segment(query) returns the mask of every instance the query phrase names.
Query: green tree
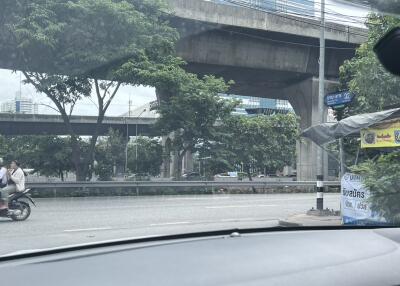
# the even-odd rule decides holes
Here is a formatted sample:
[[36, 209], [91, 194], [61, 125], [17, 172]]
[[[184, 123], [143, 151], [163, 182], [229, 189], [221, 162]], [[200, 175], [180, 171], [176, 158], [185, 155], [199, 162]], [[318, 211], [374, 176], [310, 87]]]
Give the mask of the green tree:
[[[78, 180], [88, 179], [101, 123], [110, 104], [122, 83], [139, 84], [149, 84], [155, 81], [153, 69], [171, 70], [170, 65], [177, 69], [182, 62], [172, 56], [177, 38], [177, 32], [168, 26], [162, 11], [167, 8], [161, 0], [129, 0], [125, 1], [105, 0], [37, 0], [33, 1], [19, 0], [17, 1], [7, 1], [0, 13], [0, 35], [1, 39], [0, 54], [6, 59], [12, 59], [14, 67], [23, 71], [27, 83], [32, 84], [38, 91], [47, 95], [52, 101], [61, 115], [71, 137], [72, 156]], [[91, 96], [93, 86], [97, 99], [98, 119], [86, 153], [79, 148], [79, 139], [72, 127], [70, 120], [74, 107], [80, 99]], [[109, 79], [107, 81], [97, 79]]]
[[[361, 113], [379, 111], [388, 106], [399, 103], [400, 97], [400, 79], [386, 71], [377, 58], [373, 51], [373, 48], [377, 41], [391, 29], [400, 25], [400, 20], [396, 17], [370, 14], [366, 23], [368, 30], [368, 40], [357, 49], [355, 57], [345, 62], [340, 68], [340, 80], [342, 89], [348, 89], [353, 92], [356, 96], [353, 102], [343, 110], [344, 117]], [[372, 149], [363, 151], [358, 161], [365, 161], [357, 166], [350, 167], [352, 171], [361, 174], [365, 179], [364, 183], [371, 193], [371, 209], [377, 212], [384, 217], [390, 222], [399, 224], [400, 220], [400, 210], [399, 208], [400, 198], [396, 191], [399, 187], [400, 165], [398, 162], [400, 157], [397, 151], [390, 154], [385, 154], [380, 150]], [[350, 166], [354, 161], [354, 156], [359, 148], [359, 141], [351, 138], [344, 138], [347, 162]], [[385, 9], [398, 8], [398, 1], [391, 2], [378, 0], [374, 0], [373, 3], [378, 4]]]
[[381, 216], [385, 218], [388, 223], [399, 225], [400, 223], [400, 192], [398, 191], [400, 188], [400, 182], [399, 178], [400, 174], [400, 151], [396, 151], [388, 154], [382, 154], [375, 160], [368, 160], [358, 165], [351, 168], [353, 172], [360, 174], [364, 177], [363, 184], [370, 190], [370, 203], [371, 210], [377, 213]]
[[393, 0], [389, 1], [385, 0], [369, 0], [368, 3], [372, 7], [386, 13], [395, 14], [399, 14], [400, 12], [400, 1], [398, 0]]
[[243, 165], [244, 169], [248, 176], [249, 180], [252, 180], [251, 169], [256, 168], [262, 170], [266, 169], [280, 170], [286, 165], [290, 165], [294, 162], [296, 145], [296, 140], [298, 136], [298, 122], [296, 116], [292, 114], [275, 114], [277, 115], [252, 117], [242, 116], [233, 116], [224, 122], [223, 126], [225, 133], [221, 140], [229, 154], [235, 154], [226, 159], [233, 165]]
[[[199, 165], [200, 173], [209, 179], [212, 179], [215, 174], [224, 173], [235, 170], [235, 162], [231, 158], [235, 158], [235, 154], [231, 150], [227, 150], [224, 143], [216, 140], [217, 141], [212, 141], [202, 147], [199, 151]], [[221, 134], [217, 137], [221, 138], [222, 136]], [[224, 138], [229, 138], [228, 136]]]
[[44, 176], [50, 176], [59, 177], [63, 181], [66, 173], [72, 170], [73, 166], [71, 158], [72, 151], [70, 147], [69, 138], [65, 138], [54, 136], [18, 136], [16, 137], [2, 137], [2, 149], [4, 151], [0, 155], [8, 162], [12, 160], [19, 160], [22, 164], [24, 168], [32, 168], [34, 173], [38, 173]]
[[182, 171], [182, 159], [188, 151], [195, 153], [204, 145], [213, 140], [217, 135], [219, 122], [230, 115], [237, 103], [226, 100], [220, 97], [218, 93], [225, 93], [228, 89], [229, 85], [222, 80], [211, 76], [206, 76], [201, 79], [192, 74], [185, 74], [178, 78], [176, 86], [175, 93], [166, 101], [161, 102], [158, 108], [160, 116], [159, 120], [155, 123], [155, 128], [160, 134], [169, 136], [169, 148], [168, 153], [172, 152], [177, 158], [174, 168], [175, 177], [180, 178]]
[[125, 138], [117, 130], [110, 129], [106, 137], [100, 139], [96, 146], [95, 157], [96, 163], [94, 167], [95, 174], [98, 175], [100, 180], [105, 181], [111, 180], [112, 176], [115, 176], [116, 171], [123, 170], [124, 165], [125, 161], [125, 150], [127, 142]]
[[356, 95], [352, 103], [344, 109], [344, 117], [361, 113], [369, 112], [373, 112], [381, 110], [385, 107], [399, 102], [400, 98], [400, 79], [386, 71], [377, 58], [373, 51], [373, 48], [377, 41], [389, 30], [400, 25], [400, 19], [388, 16], [382, 16], [374, 14], [370, 14], [366, 24], [368, 28], [368, 40], [359, 47], [356, 51], [356, 55], [351, 59], [344, 62], [340, 69], [340, 81], [342, 89], [348, 89]]
[[[386, 71], [377, 58], [373, 50], [375, 44], [386, 32], [395, 27], [400, 25], [400, 19], [395, 17], [370, 14], [366, 22], [368, 29], [368, 38], [366, 42], [360, 45], [353, 58], [344, 62], [340, 69], [340, 88], [344, 90], [349, 89], [355, 96], [353, 102], [337, 114], [344, 118], [356, 114], [379, 111], [388, 106], [399, 103], [400, 97], [400, 79]], [[359, 152], [359, 141], [353, 138], [344, 138], [344, 148], [346, 155], [346, 165], [353, 165], [357, 156], [358, 162], [376, 155], [378, 153], [370, 150]]]
[[160, 174], [160, 167], [162, 163], [162, 154], [163, 152], [162, 147], [158, 140], [145, 137], [138, 137], [138, 139], [128, 145], [128, 169], [133, 173], [137, 174], [141, 174], [145, 173], [150, 175], [155, 176]]

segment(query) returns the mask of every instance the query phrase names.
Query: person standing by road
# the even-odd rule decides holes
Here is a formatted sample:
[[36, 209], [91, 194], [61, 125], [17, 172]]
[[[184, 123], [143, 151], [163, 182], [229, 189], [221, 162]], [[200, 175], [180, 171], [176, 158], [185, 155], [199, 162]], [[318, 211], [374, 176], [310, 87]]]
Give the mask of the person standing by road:
[[0, 208], [1, 209], [8, 209], [8, 198], [9, 194], [16, 192], [21, 192], [25, 190], [25, 174], [24, 172], [20, 167], [19, 161], [13, 160], [10, 165], [11, 169], [7, 172], [8, 181], [8, 185], [0, 189], [1, 195], [2, 198], [4, 203]]

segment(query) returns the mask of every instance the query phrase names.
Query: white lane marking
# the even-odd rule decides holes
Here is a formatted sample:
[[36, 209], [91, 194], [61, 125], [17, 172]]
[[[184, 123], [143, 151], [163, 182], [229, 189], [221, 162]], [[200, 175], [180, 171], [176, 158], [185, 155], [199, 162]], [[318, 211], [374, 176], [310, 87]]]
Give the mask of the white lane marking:
[[189, 224], [191, 222], [183, 221], [181, 222], [173, 222], [159, 223], [155, 223], [149, 225], [151, 226], [160, 226], [175, 225], [185, 224]]
[[220, 219], [221, 222], [230, 222], [245, 221], [255, 221], [258, 219], [256, 218], [233, 218], [229, 219]]
[[76, 229], [62, 230], [65, 232], [83, 232], [88, 231], [105, 230], [110, 230], [113, 228], [111, 227], [101, 227], [97, 228], [92, 228], [80, 229]]
[[263, 207], [276, 207], [279, 205], [265, 204], [259, 204], [257, 205], [230, 205], [212, 206], [207, 206], [204, 208], [209, 209], [216, 209], [233, 208], [246, 208]]
[[214, 200], [227, 199], [231, 199], [231, 197], [223, 196], [225, 197], [220, 197], [214, 196], [216, 197], [194, 197], [190, 198], [186, 197], [182, 198], [170, 198], [164, 199], [168, 201], [173, 201], [178, 200], [176, 201], [183, 200]]

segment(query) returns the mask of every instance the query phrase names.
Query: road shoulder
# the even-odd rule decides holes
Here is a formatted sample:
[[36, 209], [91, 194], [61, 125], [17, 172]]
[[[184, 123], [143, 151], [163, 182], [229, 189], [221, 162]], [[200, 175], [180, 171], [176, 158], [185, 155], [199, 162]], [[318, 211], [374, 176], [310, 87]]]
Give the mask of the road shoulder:
[[319, 216], [303, 214], [298, 214], [289, 217], [283, 220], [279, 221], [280, 226], [289, 226], [293, 227], [298, 226], [337, 226], [341, 225], [341, 217], [339, 216]]

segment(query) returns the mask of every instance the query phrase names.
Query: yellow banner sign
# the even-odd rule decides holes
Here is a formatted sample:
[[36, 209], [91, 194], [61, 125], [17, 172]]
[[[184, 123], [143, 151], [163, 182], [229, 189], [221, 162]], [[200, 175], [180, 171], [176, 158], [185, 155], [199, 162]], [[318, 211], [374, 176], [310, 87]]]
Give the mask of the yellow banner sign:
[[361, 130], [361, 148], [377, 148], [396, 147], [400, 147], [400, 121], [390, 121], [392, 122], [387, 122], [376, 125], [374, 127]]

